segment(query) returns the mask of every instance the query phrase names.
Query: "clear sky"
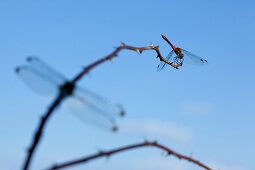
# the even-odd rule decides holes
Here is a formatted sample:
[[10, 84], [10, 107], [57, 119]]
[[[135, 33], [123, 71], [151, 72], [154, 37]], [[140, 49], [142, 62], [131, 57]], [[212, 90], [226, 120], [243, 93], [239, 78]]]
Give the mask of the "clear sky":
[[[73, 117], [64, 106], [57, 111], [50, 121], [33, 163], [33, 169], [42, 169], [55, 162], [59, 162], [95, 152], [99, 149], [108, 149], [132, 143], [144, 141], [144, 139], [157, 140], [163, 144], [184, 154], [191, 155], [216, 169], [227, 170], [255, 170], [254, 160], [255, 154], [255, 89], [255, 61], [253, 52], [255, 39], [255, 1], [249, 0], [223, 1], [219, 0], [209, 1], [196, 0], [192, 1], [184, 0], [164, 1], [136, 0], [104, 1], [68, 1], [58, 0], [32, 1], [2, 0], [0, 4], [0, 49], [1, 67], [0, 75], [2, 80], [0, 84], [1, 101], [0, 122], [0, 169], [9, 170], [20, 169], [25, 153], [40, 116], [46, 109], [51, 100], [43, 97], [30, 90], [14, 73], [14, 68], [18, 65], [25, 63], [26, 55], [37, 55], [69, 78], [76, 74], [82, 67], [111, 52], [122, 41], [133, 46], [145, 46], [151, 44], [160, 45], [163, 54], [168, 55], [170, 48], [161, 38], [159, 34], [164, 34], [178, 46], [182, 47], [208, 60], [210, 65], [200, 67], [185, 65], [179, 71], [169, 67], [161, 72], [157, 72], [156, 68], [159, 62], [154, 51], [145, 52], [141, 55], [128, 51], [123, 51], [112, 63], [108, 62], [94, 70], [80, 82], [80, 86], [121, 103], [127, 111], [127, 116], [118, 122], [120, 126], [120, 131], [114, 134], [85, 124]], [[192, 164], [163, 156], [161, 151], [147, 148], [114, 156], [110, 160], [104, 159], [73, 168], [74, 170], [89, 169], [129, 169], [142, 170], [159, 169], [194, 170], [199, 168]]]

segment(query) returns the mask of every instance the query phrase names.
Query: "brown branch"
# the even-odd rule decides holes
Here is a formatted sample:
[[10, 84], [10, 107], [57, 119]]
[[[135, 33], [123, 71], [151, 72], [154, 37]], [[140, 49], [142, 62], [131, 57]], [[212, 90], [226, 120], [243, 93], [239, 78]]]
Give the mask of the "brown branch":
[[80, 73], [76, 75], [72, 82], [75, 83], [80, 80], [80, 79], [94, 68], [99, 65], [107, 61], [111, 60], [116, 57], [117, 57], [119, 52], [125, 49], [128, 50], [137, 51], [135, 52], [141, 53], [144, 51], [148, 50], [152, 50], [156, 51], [157, 55], [157, 59], [158, 57], [160, 60], [177, 69], [181, 66], [177, 64], [176, 64], [165, 59], [162, 55], [159, 49], [159, 46], [149, 45], [151, 46], [141, 47], [136, 47], [124, 44], [123, 42], [119, 47], [116, 48], [113, 52], [106, 56], [89, 65], [83, 69]]
[[182, 159], [193, 163], [207, 170], [211, 170], [213, 169], [204, 164], [199, 161], [187, 156], [181, 154], [176, 152], [169, 148], [156, 142], [144, 141], [146, 142], [130, 145], [126, 146], [115, 149], [108, 151], [102, 151], [98, 153], [88, 156], [74, 160], [73, 160], [59, 164], [56, 164], [46, 170], [54, 170], [66, 168], [76, 165], [84, 163], [103, 157], [109, 157], [112, 155], [122, 152], [139, 148], [144, 147], [154, 147], [162, 150], [168, 153], [168, 155], [172, 155], [179, 159]]

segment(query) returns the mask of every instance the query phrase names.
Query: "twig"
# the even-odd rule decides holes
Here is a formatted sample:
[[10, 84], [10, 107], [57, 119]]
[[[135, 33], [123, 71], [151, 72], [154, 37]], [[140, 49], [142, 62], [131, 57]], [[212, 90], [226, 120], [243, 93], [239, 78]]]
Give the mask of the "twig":
[[106, 56], [89, 65], [82, 70], [72, 81], [74, 83], [78, 81], [86, 74], [91, 70], [97, 66], [107, 61], [111, 60], [116, 57], [117, 57], [119, 52], [125, 49], [127, 50], [131, 50], [136, 52], [141, 53], [144, 51], [148, 50], [152, 50], [156, 51], [157, 55], [157, 58], [159, 58], [161, 62], [162, 61], [175, 68], [178, 69], [180, 65], [176, 64], [165, 59], [162, 55], [159, 49], [159, 46], [149, 45], [151, 46], [141, 47], [136, 47], [124, 44], [123, 42], [119, 47], [116, 48], [113, 52]]
[[[179, 65], [177, 65], [165, 59], [164, 58], [161, 54], [159, 50], [159, 46], [152, 46], [154, 45], [143, 47], [135, 47], [127, 45], [123, 43], [118, 47], [111, 53], [105, 57], [102, 58], [84, 68], [81, 72], [76, 75], [69, 84], [70, 85], [74, 88], [76, 83], [85, 75], [89, 73], [92, 69], [101, 64], [109, 60], [111, 60], [118, 55], [119, 52], [124, 49], [135, 51], [141, 53], [146, 50], [155, 50], [157, 54], [157, 57], [161, 60], [175, 68], [178, 69]], [[59, 96], [53, 101], [48, 110], [42, 117], [40, 122], [36, 130], [31, 144], [28, 151], [27, 156], [25, 159], [25, 164], [24, 162], [23, 170], [28, 170], [33, 156], [38, 144], [40, 141], [46, 124], [53, 113], [54, 110], [61, 104], [62, 100], [72, 94], [72, 88], [71, 90], [68, 94], [64, 93], [67, 91], [61, 91], [59, 92]]]
[[115, 149], [108, 151], [102, 151], [98, 153], [92, 155], [77, 159], [62, 163], [53, 165], [53, 166], [45, 170], [54, 170], [66, 168], [76, 165], [84, 163], [103, 157], [109, 157], [115, 154], [122, 152], [139, 148], [144, 147], [154, 147], [162, 150], [168, 153], [168, 155], [172, 155], [179, 159], [182, 159], [193, 163], [207, 170], [211, 170], [213, 169], [209, 167], [199, 161], [187, 156], [181, 154], [176, 152], [169, 148], [156, 142], [144, 141], [146, 142], [130, 145], [126, 146]]

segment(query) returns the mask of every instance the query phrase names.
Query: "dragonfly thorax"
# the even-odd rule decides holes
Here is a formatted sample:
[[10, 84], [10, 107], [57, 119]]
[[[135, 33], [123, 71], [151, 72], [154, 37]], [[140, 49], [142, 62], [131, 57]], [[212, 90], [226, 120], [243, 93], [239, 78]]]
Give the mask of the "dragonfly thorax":
[[72, 95], [73, 93], [74, 87], [75, 89], [75, 84], [67, 81], [68, 82], [66, 82], [61, 86], [60, 87], [60, 92], [63, 93], [67, 94], [68, 95]]
[[184, 56], [182, 52], [181, 48], [177, 48], [176, 47], [175, 52], [179, 59], [182, 59]]

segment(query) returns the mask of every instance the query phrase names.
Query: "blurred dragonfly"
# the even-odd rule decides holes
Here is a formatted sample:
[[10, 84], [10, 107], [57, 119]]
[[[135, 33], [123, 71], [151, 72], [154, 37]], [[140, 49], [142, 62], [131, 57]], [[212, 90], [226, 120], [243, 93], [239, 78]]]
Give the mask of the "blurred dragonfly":
[[64, 76], [56, 71], [37, 57], [28, 57], [26, 61], [27, 61], [27, 65], [23, 65], [16, 68], [16, 72], [19, 77], [32, 89], [37, 92], [44, 95], [50, 95], [55, 94], [66, 93], [66, 96], [69, 96], [68, 100], [70, 105], [69, 106], [72, 112], [79, 118], [87, 123], [97, 126], [97, 127], [106, 128], [114, 131], [117, 130], [117, 126], [115, 120], [116, 117], [120, 117], [124, 116], [124, 111], [121, 105], [113, 102], [102, 97], [89, 91], [79, 87], [75, 85], [72, 81], [68, 81]]
[[[179, 66], [182, 66], [183, 64], [183, 62], [194, 65], [204, 65], [208, 63], [207, 60], [204, 59], [197, 56], [198, 55], [193, 54], [190, 52], [181, 48], [175, 46], [163, 35], [162, 34], [162, 38], [171, 46], [172, 50], [168, 55], [166, 59], [171, 62]], [[162, 61], [158, 66], [158, 71], [162, 70], [162, 69], [168, 64]]]

